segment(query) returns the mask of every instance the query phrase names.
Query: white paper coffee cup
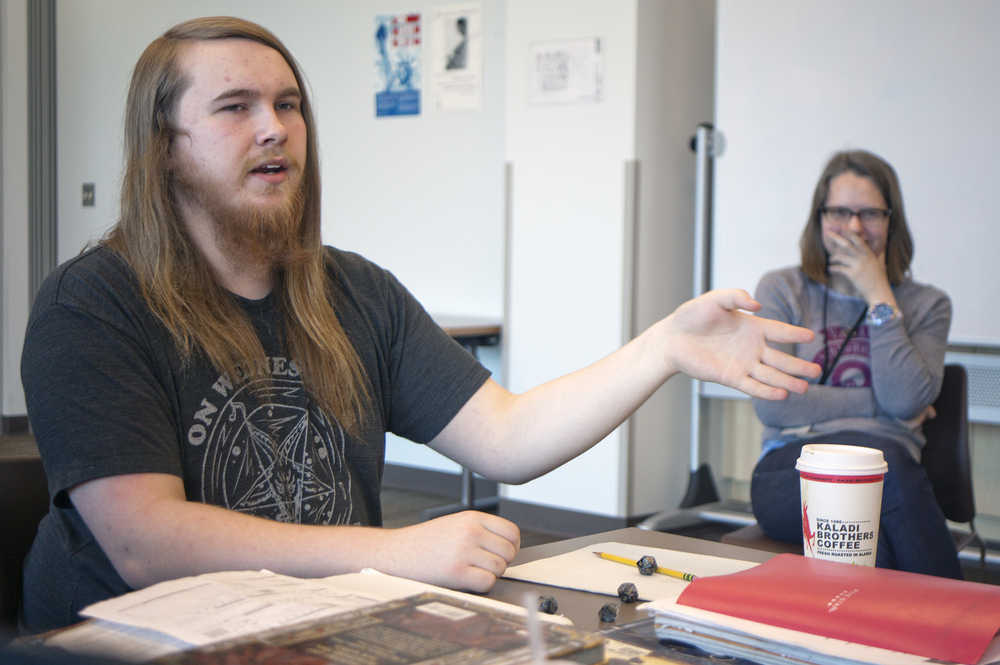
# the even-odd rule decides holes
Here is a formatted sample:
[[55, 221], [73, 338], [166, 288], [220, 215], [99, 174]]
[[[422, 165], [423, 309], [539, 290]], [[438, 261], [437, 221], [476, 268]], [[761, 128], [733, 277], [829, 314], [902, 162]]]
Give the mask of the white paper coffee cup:
[[888, 466], [881, 450], [851, 445], [825, 444], [808, 444], [803, 446], [796, 464], [800, 479], [803, 550], [805, 556], [860, 565], [875, 566], [883, 482]]

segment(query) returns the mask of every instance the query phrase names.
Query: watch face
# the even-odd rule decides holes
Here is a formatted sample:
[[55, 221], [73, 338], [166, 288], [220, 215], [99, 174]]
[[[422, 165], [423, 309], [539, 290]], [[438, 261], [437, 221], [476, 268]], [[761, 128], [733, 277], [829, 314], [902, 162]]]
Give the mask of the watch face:
[[889, 305], [885, 303], [879, 303], [872, 307], [869, 314], [869, 318], [870, 322], [877, 326], [881, 325], [892, 319], [894, 314], [894, 309]]

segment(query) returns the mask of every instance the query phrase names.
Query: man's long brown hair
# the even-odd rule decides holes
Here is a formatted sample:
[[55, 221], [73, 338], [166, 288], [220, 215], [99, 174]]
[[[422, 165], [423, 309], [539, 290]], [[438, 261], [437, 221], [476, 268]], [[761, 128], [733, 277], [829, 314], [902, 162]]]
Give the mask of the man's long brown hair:
[[248, 39], [277, 50], [292, 69], [301, 94], [301, 109], [307, 132], [307, 155], [302, 178], [304, 207], [293, 259], [276, 269], [274, 297], [283, 317], [283, 333], [288, 354], [298, 368], [307, 391], [348, 431], [358, 433], [371, 399], [368, 380], [357, 354], [335, 314], [320, 233], [320, 184], [315, 124], [304, 80], [292, 55], [272, 33], [256, 24], [232, 17], [205, 17], [178, 24], [151, 43], [142, 54], [132, 73], [125, 115], [125, 166], [121, 194], [121, 217], [103, 243], [123, 257], [136, 274], [143, 295], [153, 312], [169, 331], [185, 363], [202, 351], [216, 369], [235, 380], [243, 376], [268, 376], [265, 352], [250, 320], [235, 298], [217, 283], [208, 264], [189, 237], [177, 212], [174, 183], [169, 164], [171, 143], [176, 133], [173, 121], [178, 102], [189, 83], [177, 63], [178, 53], [189, 40]]

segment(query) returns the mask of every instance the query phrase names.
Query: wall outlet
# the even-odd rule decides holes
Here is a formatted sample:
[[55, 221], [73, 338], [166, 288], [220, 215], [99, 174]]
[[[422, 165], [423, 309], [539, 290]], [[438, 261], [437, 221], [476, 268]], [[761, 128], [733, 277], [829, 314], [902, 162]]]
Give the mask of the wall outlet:
[[91, 207], [95, 206], [95, 183], [83, 183], [82, 188], [82, 205], [85, 207]]

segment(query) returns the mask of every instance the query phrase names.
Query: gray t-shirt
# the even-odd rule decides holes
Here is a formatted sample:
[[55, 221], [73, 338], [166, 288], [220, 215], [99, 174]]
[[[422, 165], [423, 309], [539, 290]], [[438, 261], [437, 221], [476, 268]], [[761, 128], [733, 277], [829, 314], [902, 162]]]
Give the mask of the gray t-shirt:
[[328, 271], [336, 315], [357, 352], [372, 387], [372, 414], [360, 439], [349, 436], [332, 417], [317, 406], [303, 386], [298, 368], [282, 346], [282, 320], [275, 297], [252, 301], [234, 297], [251, 319], [266, 352], [270, 373], [269, 381], [220, 375], [200, 352], [188, 365], [183, 364], [166, 329], [150, 311], [128, 266], [113, 251], [99, 246], [60, 266], [43, 284], [31, 313], [21, 362], [29, 415], [47, 473], [52, 500], [26, 564], [23, 620], [30, 630], [48, 629], [80, 620], [76, 613], [89, 603], [129, 591], [68, 499], [67, 489], [89, 480], [112, 475], [155, 472], [182, 477], [188, 499], [280, 521], [309, 524], [381, 524], [380, 494], [386, 430], [423, 444], [437, 435], [488, 377], [488, 371], [437, 326], [410, 293], [390, 273], [355, 254], [328, 248]]
[[907, 279], [892, 289], [903, 316], [876, 327], [863, 320], [854, 336], [844, 345], [847, 334], [866, 306], [864, 299], [828, 290], [826, 301], [826, 327], [823, 331], [824, 286], [807, 278], [797, 266], [770, 272], [762, 278], [755, 296], [763, 307], [757, 315], [809, 328], [817, 334], [812, 343], [774, 346], [793, 355], [820, 364], [831, 363], [841, 347], [845, 346], [825, 385], [810, 385], [805, 395], [790, 394], [786, 401], [753, 400], [754, 409], [765, 427], [763, 436], [765, 453], [776, 444], [846, 431], [864, 431], [898, 441], [918, 459], [924, 439], [920, 428], [907, 424], [936, 399], [942, 385], [945, 348], [951, 319], [951, 300], [939, 289]]

